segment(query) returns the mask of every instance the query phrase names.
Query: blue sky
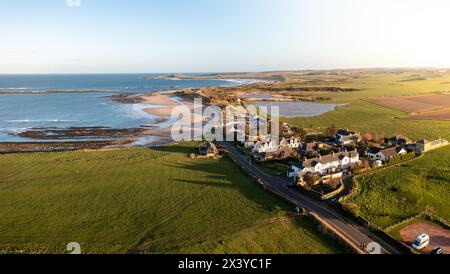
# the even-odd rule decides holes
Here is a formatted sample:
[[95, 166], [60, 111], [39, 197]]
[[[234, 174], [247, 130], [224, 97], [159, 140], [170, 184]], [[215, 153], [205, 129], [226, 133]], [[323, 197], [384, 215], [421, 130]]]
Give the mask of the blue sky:
[[450, 68], [450, 39], [447, 31], [450, 26], [450, 1], [440, 0], [207, 0], [81, 0], [81, 7], [69, 7], [66, 0], [0, 0], [1, 35], [0, 52], [0, 73], [87, 73], [110, 72], [187, 72], [244, 71], [371, 67], [437, 66]]

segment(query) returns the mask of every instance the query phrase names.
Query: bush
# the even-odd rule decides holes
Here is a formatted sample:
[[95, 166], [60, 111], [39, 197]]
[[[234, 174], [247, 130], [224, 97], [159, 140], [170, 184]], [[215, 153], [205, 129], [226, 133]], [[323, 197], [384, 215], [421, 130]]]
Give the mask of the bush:
[[342, 206], [343, 210], [358, 218], [359, 217], [360, 217], [361, 212], [360, 208], [357, 204], [349, 202], [345, 202], [347, 203], [343, 203]]
[[389, 159], [388, 164], [397, 164], [414, 158], [415, 156], [415, 152], [411, 152], [404, 155], [397, 156], [393, 158]]

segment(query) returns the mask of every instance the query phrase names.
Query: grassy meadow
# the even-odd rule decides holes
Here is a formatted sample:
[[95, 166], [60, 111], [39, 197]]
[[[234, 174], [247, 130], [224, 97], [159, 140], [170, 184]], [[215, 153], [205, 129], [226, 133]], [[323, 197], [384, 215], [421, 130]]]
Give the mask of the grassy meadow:
[[450, 223], [450, 212], [449, 208], [450, 194], [450, 145], [425, 154], [421, 157], [401, 165], [392, 167], [364, 176], [358, 178], [358, 191], [346, 199], [344, 203], [349, 204], [349, 203], [356, 204], [360, 210], [361, 215], [370, 221], [382, 227], [388, 227], [410, 217], [426, 211]]
[[[0, 155], [0, 246], [1, 253], [64, 253], [68, 242], [80, 242], [83, 253], [117, 253], [138, 252], [155, 253], [218, 252], [254, 253], [269, 252], [300, 253], [328, 253], [343, 252], [333, 240], [319, 233], [308, 219], [301, 218], [291, 222], [286, 220], [274, 221], [274, 219], [287, 216], [292, 207], [255, 185], [228, 157], [218, 160], [209, 159], [193, 160], [186, 156], [197, 144], [192, 143], [149, 149], [141, 148], [104, 151], [88, 151]], [[253, 239], [260, 239], [260, 243], [253, 243]], [[295, 241], [287, 237], [299, 237]], [[291, 242], [283, 248], [283, 242]], [[266, 232], [268, 236], [259, 235]]]
[[[209, 252], [223, 254], [234, 254], [238, 253], [253, 254], [257, 253], [284, 254], [294, 253], [299, 254], [311, 254], [315, 253], [319, 250], [324, 253], [332, 251], [336, 253], [342, 253], [342, 250], [332, 242], [323, 237], [316, 237], [317, 226], [304, 218], [289, 219], [284, 221], [270, 222], [263, 224], [258, 224], [248, 228], [243, 229], [235, 233], [222, 237], [218, 240], [206, 241], [193, 246], [178, 249], [177, 252], [184, 253], [202, 253]], [[315, 241], [311, 240], [313, 236], [317, 238]], [[324, 246], [332, 247], [325, 250]]]

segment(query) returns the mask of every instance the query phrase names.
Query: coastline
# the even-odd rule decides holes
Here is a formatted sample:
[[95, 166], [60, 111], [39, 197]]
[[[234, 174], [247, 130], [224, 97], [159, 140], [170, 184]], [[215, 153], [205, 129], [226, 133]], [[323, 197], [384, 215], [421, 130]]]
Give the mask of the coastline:
[[[172, 111], [175, 107], [182, 106], [189, 108], [192, 112], [194, 107], [192, 97], [186, 96], [185, 92], [200, 88], [183, 88], [181, 89], [172, 89], [152, 92], [132, 93], [127, 93], [99, 90], [52, 90], [35, 92], [27, 90], [4, 92], [0, 91], [0, 95], [6, 94], [37, 94], [60, 93], [113, 93], [102, 98], [107, 98], [117, 103], [132, 105], [132, 108], [140, 115], [148, 115], [149, 123], [147, 124], [143, 123], [140, 128], [130, 129], [126, 129], [133, 133], [126, 136], [117, 136], [117, 133], [111, 133], [111, 136], [105, 136], [100, 140], [96, 134], [81, 136], [76, 136], [77, 138], [69, 140], [66, 135], [71, 135], [70, 129], [60, 128], [31, 128], [25, 133], [25, 137], [31, 137], [23, 142], [0, 142], [0, 153], [30, 152], [51, 151], [62, 151], [84, 149], [98, 149], [114, 147], [147, 146], [160, 146], [174, 143], [171, 137], [171, 127], [177, 120], [172, 118]], [[268, 82], [273, 82], [268, 79], [239, 79], [221, 78], [220, 80], [226, 83], [234, 83], [234, 85], [216, 85], [205, 88], [226, 88], [232, 86], [240, 86], [251, 85], [255, 83]], [[61, 132], [62, 138], [53, 138], [53, 131], [69, 131], [69, 133]], [[45, 135], [49, 135], [42, 140], [36, 137]], [[123, 129], [111, 129], [110, 132], [125, 130]], [[203, 119], [193, 116], [194, 120]], [[76, 130], [86, 131], [83, 127]]]
[[[168, 91], [164, 91], [145, 94], [140, 94], [135, 97], [138, 100], [143, 104], [150, 106], [143, 109], [144, 112], [150, 115], [158, 117], [156, 118], [152, 128], [143, 131], [133, 144], [140, 146], [159, 146], [174, 143], [173, 139], [171, 137], [171, 126], [176, 122], [172, 117], [172, 112], [174, 108], [183, 106], [188, 108], [192, 111], [194, 107], [193, 102], [185, 98], [180, 98], [177, 94], [178, 90], [172, 90]], [[148, 144], [144, 141], [150, 138]]]

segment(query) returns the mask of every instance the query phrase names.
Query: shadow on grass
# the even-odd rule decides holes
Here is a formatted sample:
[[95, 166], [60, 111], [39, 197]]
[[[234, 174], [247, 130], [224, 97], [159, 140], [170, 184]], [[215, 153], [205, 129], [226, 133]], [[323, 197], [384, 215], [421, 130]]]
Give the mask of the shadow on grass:
[[[184, 169], [202, 173], [206, 175], [197, 180], [176, 178], [175, 182], [190, 184], [198, 186], [222, 188], [227, 189], [234, 189], [240, 192], [247, 199], [256, 203], [259, 207], [269, 211], [280, 211], [278, 210], [292, 211], [293, 209], [287, 202], [267, 192], [254, 182], [252, 180], [247, 174], [240, 170], [230, 158], [226, 157], [219, 160], [207, 159], [199, 159], [177, 164], [170, 164], [167, 166], [177, 169]], [[186, 149], [192, 149], [192, 147], [185, 147], [177, 149], [186, 152]]]
[[164, 146], [154, 147], [148, 148], [152, 150], [165, 153], [178, 153], [189, 154], [193, 152], [195, 148], [200, 146], [201, 143], [197, 143], [199, 144], [194, 144], [186, 145], [188, 144], [172, 145], [168, 145]]

